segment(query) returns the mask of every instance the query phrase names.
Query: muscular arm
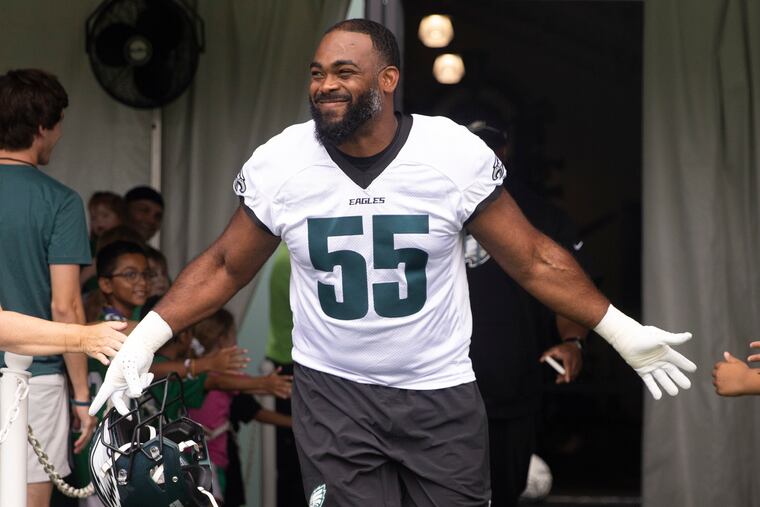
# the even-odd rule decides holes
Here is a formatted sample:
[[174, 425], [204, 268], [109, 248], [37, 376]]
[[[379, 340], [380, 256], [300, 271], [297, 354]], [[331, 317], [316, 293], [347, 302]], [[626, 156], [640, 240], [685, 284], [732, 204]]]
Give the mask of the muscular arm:
[[564, 341], [573, 338], [585, 339], [588, 333], [588, 328], [580, 325], [573, 321], [566, 318], [561, 315], [557, 314], [555, 319], [556, 321], [556, 325], [560, 339]]
[[568, 252], [530, 224], [509, 194], [505, 190], [497, 199], [476, 216], [468, 226], [469, 231], [509, 275], [539, 300], [554, 311], [587, 328], [594, 328], [605, 314], [610, 302], [599, 292], [574, 259]]
[[251, 280], [274, 251], [281, 240], [258, 227], [247, 215], [241, 205], [234, 214], [222, 235], [204, 252], [184, 268], [168, 292], [156, 306], [154, 311], [159, 314], [173, 331], [181, 330], [210, 315], [222, 306], [239, 290]]

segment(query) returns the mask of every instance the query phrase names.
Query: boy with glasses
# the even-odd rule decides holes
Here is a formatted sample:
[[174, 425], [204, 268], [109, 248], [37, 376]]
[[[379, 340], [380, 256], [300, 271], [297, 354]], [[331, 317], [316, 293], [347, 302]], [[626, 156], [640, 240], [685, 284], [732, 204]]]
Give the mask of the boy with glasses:
[[123, 241], [117, 241], [106, 246], [97, 255], [97, 273], [99, 287], [105, 298], [107, 304], [103, 309], [99, 320], [114, 321], [112, 320], [124, 321], [129, 320], [136, 308], [144, 305], [148, 295], [148, 281], [151, 275], [145, 251], [139, 244]]

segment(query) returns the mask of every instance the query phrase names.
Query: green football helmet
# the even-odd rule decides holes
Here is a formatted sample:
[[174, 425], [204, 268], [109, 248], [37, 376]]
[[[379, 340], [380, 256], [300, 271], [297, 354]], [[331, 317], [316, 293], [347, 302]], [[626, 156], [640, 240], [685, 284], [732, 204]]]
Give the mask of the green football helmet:
[[98, 426], [93, 437], [89, 461], [92, 480], [97, 495], [106, 507], [217, 507], [211, 492], [211, 468], [202, 426], [183, 415], [169, 421], [164, 410], [173, 403], [181, 403], [184, 408], [183, 396], [167, 400], [168, 382], [178, 380], [175, 375], [153, 383], [143, 396], [134, 402], [132, 410], [126, 415], [121, 415], [112, 407]]

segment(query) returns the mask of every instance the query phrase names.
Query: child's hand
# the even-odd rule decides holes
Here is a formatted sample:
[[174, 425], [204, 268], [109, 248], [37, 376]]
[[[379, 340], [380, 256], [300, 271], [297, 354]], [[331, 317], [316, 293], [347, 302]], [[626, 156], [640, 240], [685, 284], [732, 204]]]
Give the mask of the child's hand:
[[737, 396], [753, 393], [752, 386], [752, 382], [758, 374], [757, 370], [750, 369], [746, 363], [734, 357], [728, 352], [724, 352], [724, 357], [725, 361], [721, 361], [715, 364], [713, 371], [713, 385], [715, 386], [717, 394], [724, 396]]
[[291, 396], [293, 376], [289, 375], [279, 375], [280, 368], [266, 377], [267, 383], [267, 390], [273, 395], [283, 399], [289, 399]]
[[[760, 354], [753, 354], [747, 357], [749, 362], [753, 362], [760, 361]], [[750, 343], [750, 348], [756, 349], [760, 348], [760, 341], [754, 341]]]
[[248, 349], [239, 349], [236, 345], [231, 347], [221, 348], [209, 354], [210, 364], [210, 369], [214, 371], [231, 374], [239, 374], [247, 365], [251, 359], [246, 356]]

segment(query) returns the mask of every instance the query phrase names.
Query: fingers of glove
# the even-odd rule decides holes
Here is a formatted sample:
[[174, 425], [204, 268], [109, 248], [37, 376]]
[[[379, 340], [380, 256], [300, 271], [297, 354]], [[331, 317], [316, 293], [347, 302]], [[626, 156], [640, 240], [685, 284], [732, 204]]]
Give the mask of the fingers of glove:
[[645, 373], [640, 375], [644, 383], [649, 390], [655, 400], [659, 400], [662, 396], [662, 392], [653, 378], [651, 373]]
[[126, 394], [124, 390], [118, 390], [112, 394], [111, 399], [112, 402], [117, 411], [122, 415], [127, 415], [129, 412], [129, 406], [125, 394]]
[[674, 365], [679, 368], [688, 372], [693, 372], [697, 370], [697, 365], [678, 352], [674, 350], [669, 348], [668, 352], [665, 355], [662, 360], [670, 363]]
[[133, 362], [130, 361], [128, 364], [124, 364], [122, 372], [127, 385], [127, 396], [134, 398], [140, 397], [144, 389], [142, 380], [142, 376], [138, 371]]
[[678, 345], [683, 343], [687, 341], [692, 338], [692, 334], [690, 332], [676, 333], [664, 332], [661, 338], [662, 341], [668, 344], [673, 345]]
[[675, 366], [671, 364], [665, 364], [662, 368], [669, 376], [680, 388], [684, 389], [688, 389], [691, 387], [691, 383], [688, 377], [680, 370]]
[[652, 373], [655, 379], [670, 396], [674, 396], [678, 394], [678, 388], [666, 373], [663, 369], [655, 369]]
[[154, 376], [154, 374], [149, 372], [148, 373], [144, 373], [141, 377], [142, 389], [143, 390], [147, 389], [151, 384], [153, 380]]
[[96, 415], [100, 409], [114, 392], [114, 389], [112, 384], [108, 382], [104, 382], [104, 383], [98, 391], [95, 396], [91, 403], [88, 413], [92, 416]]

